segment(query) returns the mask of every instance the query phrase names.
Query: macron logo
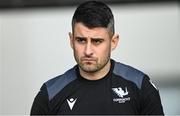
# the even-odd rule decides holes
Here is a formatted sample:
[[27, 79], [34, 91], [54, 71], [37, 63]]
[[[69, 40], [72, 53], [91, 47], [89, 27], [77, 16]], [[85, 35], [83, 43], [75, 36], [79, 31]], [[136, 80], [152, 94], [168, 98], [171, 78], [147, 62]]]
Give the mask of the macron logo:
[[72, 98], [68, 100], [67, 98], [67, 102], [71, 110], [72, 110], [75, 103], [77, 99], [78, 98], [74, 99]]

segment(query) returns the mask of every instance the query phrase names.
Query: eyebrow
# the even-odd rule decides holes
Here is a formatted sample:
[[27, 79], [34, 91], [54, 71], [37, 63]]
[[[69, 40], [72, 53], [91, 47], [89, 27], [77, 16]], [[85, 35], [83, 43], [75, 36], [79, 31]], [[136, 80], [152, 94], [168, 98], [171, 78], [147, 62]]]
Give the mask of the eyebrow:
[[[87, 37], [82, 37], [79, 36], [75, 37], [75, 39], [87, 39]], [[97, 38], [99, 37], [95, 38], [90, 38], [93, 40], [105, 40], [102, 38]]]
[[76, 39], [88, 39], [85, 37], [81, 37], [77, 36], [77, 37], [74, 38]]

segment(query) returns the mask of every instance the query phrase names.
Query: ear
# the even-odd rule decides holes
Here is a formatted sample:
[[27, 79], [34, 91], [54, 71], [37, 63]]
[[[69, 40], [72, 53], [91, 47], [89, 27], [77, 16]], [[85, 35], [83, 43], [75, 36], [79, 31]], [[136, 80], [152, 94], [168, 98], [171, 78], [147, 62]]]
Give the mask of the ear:
[[69, 32], [69, 36], [71, 48], [73, 48], [73, 36], [71, 32]]
[[114, 34], [111, 40], [111, 51], [113, 51], [116, 47], [118, 45], [119, 39], [119, 35], [118, 34]]

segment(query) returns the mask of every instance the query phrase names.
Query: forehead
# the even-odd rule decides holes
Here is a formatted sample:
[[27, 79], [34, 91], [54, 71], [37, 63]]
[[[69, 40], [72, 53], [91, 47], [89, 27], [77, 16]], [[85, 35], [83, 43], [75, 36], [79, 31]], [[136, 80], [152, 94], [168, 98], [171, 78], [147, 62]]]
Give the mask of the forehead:
[[95, 37], [104, 38], [108, 38], [109, 36], [108, 29], [103, 27], [99, 27], [91, 28], [86, 27], [83, 23], [76, 23], [74, 27], [74, 36], [90, 37]]

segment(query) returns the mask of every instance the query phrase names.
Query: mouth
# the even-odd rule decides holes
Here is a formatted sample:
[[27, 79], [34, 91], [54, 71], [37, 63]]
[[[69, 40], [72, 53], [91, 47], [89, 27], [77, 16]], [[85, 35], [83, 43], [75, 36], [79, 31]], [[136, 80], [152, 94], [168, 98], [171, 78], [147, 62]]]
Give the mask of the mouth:
[[93, 64], [91, 63], [96, 62], [96, 59], [90, 58], [86, 58], [82, 59], [82, 61], [83, 62], [87, 64]]

